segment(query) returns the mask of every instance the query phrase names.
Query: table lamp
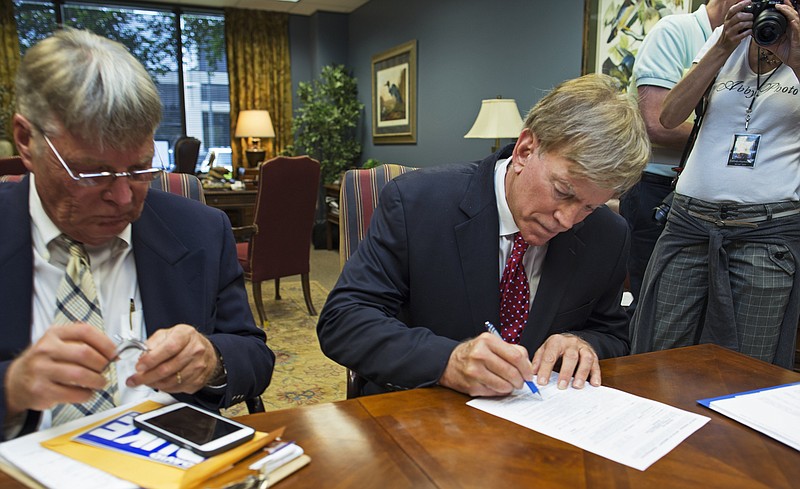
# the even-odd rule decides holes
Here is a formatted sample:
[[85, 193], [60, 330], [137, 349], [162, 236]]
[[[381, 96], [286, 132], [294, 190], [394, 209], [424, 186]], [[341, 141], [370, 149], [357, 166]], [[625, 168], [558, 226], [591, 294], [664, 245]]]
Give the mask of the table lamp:
[[492, 149], [492, 153], [496, 152], [500, 145], [500, 138], [518, 138], [523, 125], [518, 107], [514, 99], [503, 99], [499, 96], [495, 99], [483, 99], [479, 113], [472, 127], [464, 138], [476, 138], [495, 139], [495, 143]]
[[268, 111], [264, 110], [244, 110], [239, 113], [234, 137], [250, 138], [250, 142], [246, 152], [247, 166], [251, 168], [257, 167], [260, 162], [265, 160], [266, 156], [266, 151], [261, 148], [261, 138], [274, 138], [275, 134], [271, 119]]

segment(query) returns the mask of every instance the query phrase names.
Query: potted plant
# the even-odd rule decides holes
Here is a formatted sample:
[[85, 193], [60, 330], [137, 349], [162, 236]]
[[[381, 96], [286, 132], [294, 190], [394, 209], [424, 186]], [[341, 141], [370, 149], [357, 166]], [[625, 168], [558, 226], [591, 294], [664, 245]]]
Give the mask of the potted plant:
[[293, 121], [294, 145], [288, 150], [293, 154], [307, 154], [321, 162], [321, 185], [318, 193], [319, 197], [317, 219], [313, 235], [314, 248], [325, 248], [327, 243], [325, 228], [327, 203], [324, 185], [338, 183], [343, 172], [354, 166], [361, 153], [361, 145], [356, 138], [356, 128], [364, 106], [357, 100], [357, 83], [355, 78], [350, 75], [343, 65], [333, 64], [322, 68], [319, 78], [310, 82], [299, 82], [297, 95], [300, 105], [297, 109]]
[[370, 158], [364, 162], [361, 168], [364, 169], [369, 169], [377, 167], [383, 164], [382, 162], [378, 160], [373, 158]]
[[0, 86], [0, 157], [10, 156], [14, 154], [14, 148], [12, 143], [11, 128], [11, 120], [14, 113], [14, 102], [13, 91], [3, 86]]
[[294, 146], [292, 151], [296, 154], [307, 154], [321, 162], [321, 181], [326, 184], [336, 182], [344, 171], [354, 166], [361, 152], [361, 145], [356, 138], [356, 128], [364, 106], [357, 99], [357, 80], [349, 74], [343, 65], [333, 65], [324, 66], [318, 79], [310, 82], [299, 82], [297, 95], [300, 103], [293, 120]]

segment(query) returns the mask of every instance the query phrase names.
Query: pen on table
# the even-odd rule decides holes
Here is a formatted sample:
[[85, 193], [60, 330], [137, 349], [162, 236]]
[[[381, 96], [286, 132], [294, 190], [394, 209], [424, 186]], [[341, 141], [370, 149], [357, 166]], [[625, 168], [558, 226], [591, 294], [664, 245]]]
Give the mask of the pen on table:
[[[537, 395], [543, 401], [543, 396], [534, 382], [526, 380], [524, 382], [534, 395]], [[486, 331], [502, 339], [502, 336], [496, 328], [489, 320], [484, 323]]]
[[294, 441], [290, 441], [286, 442], [282, 442], [278, 445], [274, 447], [269, 446], [265, 447], [264, 451], [267, 452], [267, 455], [250, 464], [249, 469], [252, 470], [259, 470], [264, 466], [278, 459], [295, 458], [304, 452], [302, 449], [296, 445]]

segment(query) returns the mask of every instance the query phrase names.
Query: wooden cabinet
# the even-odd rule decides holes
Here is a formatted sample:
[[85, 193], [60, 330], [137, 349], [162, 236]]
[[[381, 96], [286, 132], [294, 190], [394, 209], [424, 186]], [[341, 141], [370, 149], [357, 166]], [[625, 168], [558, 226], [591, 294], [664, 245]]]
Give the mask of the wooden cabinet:
[[257, 190], [236, 190], [221, 189], [219, 190], [205, 190], [204, 193], [207, 205], [223, 210], [228, 216], [233, 226], [244, 226], [253, 224], [257, 194]]

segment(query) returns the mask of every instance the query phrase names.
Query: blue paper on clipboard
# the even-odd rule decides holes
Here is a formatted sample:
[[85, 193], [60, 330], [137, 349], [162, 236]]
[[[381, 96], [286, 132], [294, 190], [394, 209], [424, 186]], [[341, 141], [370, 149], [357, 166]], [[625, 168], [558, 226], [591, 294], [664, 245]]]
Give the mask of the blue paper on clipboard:
[[205, 458], [175, 444], [150, 433], [141, 430], [133, 424], [133, 418], [140, 413], [136, 412], [128, 412], [73, 437], [75, 441], [97, 447], [109, 449], [172, 466], [185, 469], [205, 460]]

